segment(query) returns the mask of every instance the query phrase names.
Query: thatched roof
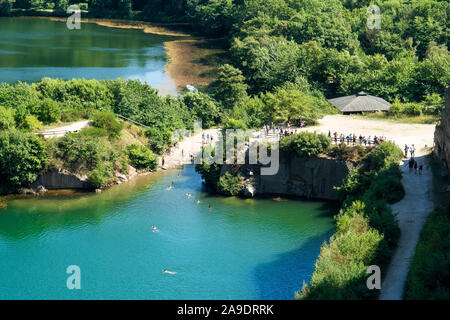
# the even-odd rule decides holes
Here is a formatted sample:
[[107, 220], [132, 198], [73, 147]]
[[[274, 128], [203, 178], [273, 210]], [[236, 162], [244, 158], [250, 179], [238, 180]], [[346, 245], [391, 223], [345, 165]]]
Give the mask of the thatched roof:
[[342, 112], [354, 112], [377, 111], [385, 111], [389, 110], [390, 103], [381, 98], [369, 95], [362, 91], [354, 95], [341, 97], [327, 100]]

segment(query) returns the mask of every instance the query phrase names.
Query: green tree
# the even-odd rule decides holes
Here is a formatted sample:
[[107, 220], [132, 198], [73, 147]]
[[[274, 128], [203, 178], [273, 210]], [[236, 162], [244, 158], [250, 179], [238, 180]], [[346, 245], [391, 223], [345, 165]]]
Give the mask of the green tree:
[[280, 141], [280, 150], [287, 152], [293, 152], [297, 153], [301, 157], [309, 157], [317, 155], [323, 152], [328, 149], [331, 144], [330, 139], [322, 134], [317, 134], [309, 132], [301, 132], [299, 133], [284, 137]]
[[110, 138], [114, 139], [118, 139], [123, 128], [123, 123], [118, 121], [116, 115], [112, 112], [104, 112], [100, 111], [95, 113], [92, 123], [94, 127], [106, 130], [106, 131]]
[[0, 0], [0, 16], [9, 16], [11, 12], [12, 5], [10, 0]]
[[136, 144], [132, 144], [127, 147], [127, 153], [131, 163], [131, 165], [138, 169], [152, 170], [156, 170], [158, 165], [158, 161], [157, 157], [151, 150], [146, 147], [142, 145]]
[[183, 96], [183, 102], [193, 115], [197, 119], [202, 121], [202, 128], [209, 128], [219, 123], [221, 116], [221, 112], [215, 100], [206, 94], [198, 92], [193, 93], [188, 93]]
[[55, 3], [55, 9], [56, 13], [61, 14], [66, 14], [67, 9], [69, 6], [69, 0], [56, 0]]
[[27, 186], [36, 180], [39, 172], [44, 168], [48, 160], [48, 156], [44, 142], [34, 134], [21, 132], [14, 129], [8, 130], [0, 131], [0, 176], [11, 185], [16, 187]]
[[237, 103], [243, 100], [247, 95], [247, 86], [244, 81], [245, 79], [240, 70], [228, 64], [224, 64], [219, 68], [219, 72], [217, 78], [211, 85], [214, 89], [214, 95], [217, 101], [221, 101], [225, 109], [231, 109]]
[[238, 175], [232, 175], [231, 173], [227, 172], [222, 176], [219, 179], [217, 186], [219, 192], [226, 195], [232, 196], [236, 196], [242, 193], [244, 189], [243, 180], [242, 176]]
[[40, 103], [39, 108], [37, 114], [38, 119], [44, 123], [46, 124], [50, 124], [56, 122], [58, 122], [61, 118], [62, 111], [57, 102], [49, 98], [44, 98]]

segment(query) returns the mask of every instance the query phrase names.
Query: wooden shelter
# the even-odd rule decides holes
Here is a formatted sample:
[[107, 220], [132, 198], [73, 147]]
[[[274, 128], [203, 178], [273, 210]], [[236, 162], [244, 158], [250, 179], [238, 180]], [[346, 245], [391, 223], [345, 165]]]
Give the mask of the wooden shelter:
[[390, 103], [385, 100], [381, 98], [369, 95], [362, 91], [354, 95], [341, 97], [327, 100], [332, 104], [338, 109], [345, 114], [367, 112], [381, 111], [385, 111], [389, 110]]

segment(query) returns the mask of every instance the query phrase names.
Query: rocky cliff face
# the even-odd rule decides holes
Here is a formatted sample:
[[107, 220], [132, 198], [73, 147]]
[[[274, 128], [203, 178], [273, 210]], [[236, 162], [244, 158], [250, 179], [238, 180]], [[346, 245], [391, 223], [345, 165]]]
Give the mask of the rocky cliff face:
[[56, 189], [85, 189], [92, 188], [86, 175], [77, 175], [64, 170], [59, 169], [55, 168], [51, 168], [39, 176], [38, 178], [31, 186], [32, 189], [37, 189], [42, 186], [49, 190]]
[[445, 107], [443, 111], [442, 116], [440, 121], [436, 127], [434, 138], [435, 147], [434, 151], [436, 155], [442, 162], [445, 168], [448, 170], [450, 169], [450, 87], [447, 86], [445, 96]]
[[[38, 178], [30, 187], [32, 189], [25, 189], [25, 193], [41, 192], [46, 190], [67, 189], [92, 189], [91, 183], [86, 175], [76, 174], [63, 169], [54, 168], [50, 168], [41, 174]], [[138, 174], [135, 168], [129, 166], [128, 174], [126, 175], [120, 173], [116, 173], [115, 178], [110, 184], [119, 184], [130, 180]]]
[[280, 166], [277, 174], [270, 176], [260, 176], [260, 165], [243, 165], [239, 167], [234, 167], [230, 165], [223, 165], [221, 175], [223, 175], [227, 172], [238, 173], [245, 178], [244, 183], [245, 187], [244, 196], [253, 197], [258, 195], [271, 194], [305, 197], [313, 199], [338, 200], [338, 193], [333, 187], [341, 185], [343, 180], [354, 166], [354, 164], [348, 161], [330, 159], [326, 158], [301, 158], [297, 156], [280, 156]]

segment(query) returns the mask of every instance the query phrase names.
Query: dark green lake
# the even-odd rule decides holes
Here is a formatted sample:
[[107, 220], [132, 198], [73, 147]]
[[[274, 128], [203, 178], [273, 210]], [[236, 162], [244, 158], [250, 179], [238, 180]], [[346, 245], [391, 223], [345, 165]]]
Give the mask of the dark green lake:
[[[184, 171], [181, 169], [138, 178], [129, 183], [113, 187], [99, 194], [62, 195], [9, 200], [7, 210], [0, 210], [0, 299], [256, 299], [293, 299], [295, 291], [301, 288], [303, 281], [308, 282], [321, 245], [331, 235], [333, 228], [332, 214], [337, 210], [325, 202], [291, 201], [279, 202], [268, 199], [241, 199], [210, 196], [204, 189], [201, 179], [192, 166], [186, 166]], [[81, 267], [81, 290], [68, 290], [66, 269], [70, 264]], [[164, 268], [178, 273], [173, 275], [161, 273]], [[176, 184], [173, 190], [166, 189], [172, 180]], [[160, 231], [152, 232], [151, 225], [156, 225]], [[189, 191], [191, 198], [185, 196]], [[207, 210], [210, 203], [212, 210]]]
[[176, 37], [147, 34], [139, 30], [103, 27], [93, 23], [82, 23], [80, 30], [69, 30], [65, 22], [34, 18], [0, 18], [0, 82], [12, 83], [18, 81], [35, 82], [44, 77], [59, 78], [67, 80], [75, 78], [98, 79], [138, 79], [145, 82], [165, 93], [176, 94], [176, 86], [164, 70], [167, 61], [163, 43], [178, 38]]

